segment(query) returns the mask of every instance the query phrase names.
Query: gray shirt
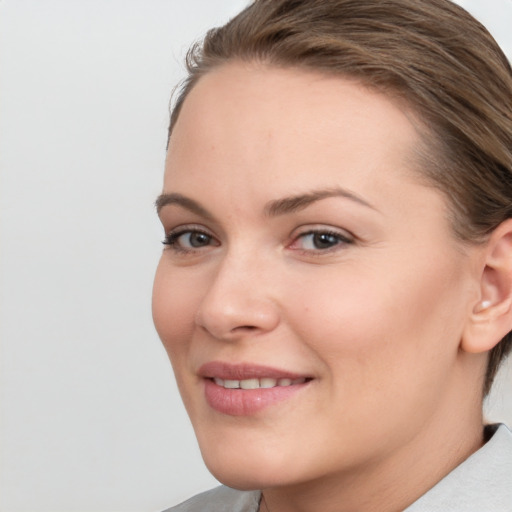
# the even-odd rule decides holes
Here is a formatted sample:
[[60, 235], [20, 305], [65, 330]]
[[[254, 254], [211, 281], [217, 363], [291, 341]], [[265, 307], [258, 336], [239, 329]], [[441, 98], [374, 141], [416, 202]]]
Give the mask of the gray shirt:
[[[403, 512], [512, 512], [512, 433], [504, 424], [489, 427], [492, 436], [486, 444], [456, 468]], [[223, 486], [198, 495], [179, 505], [163, 512], [257, 512], [261, 495], [260, 491], [239, 491]]]

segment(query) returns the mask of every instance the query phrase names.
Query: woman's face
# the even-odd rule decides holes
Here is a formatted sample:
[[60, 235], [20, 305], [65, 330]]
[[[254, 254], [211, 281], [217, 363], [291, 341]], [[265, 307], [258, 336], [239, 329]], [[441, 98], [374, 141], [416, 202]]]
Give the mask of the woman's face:
[[229, 64], [203, 77], [188, 96], [171, 137], [159, 213], [167, 238], [155, 279], [153, 303], [154, 322], [171, 360], [182, 397], [193, 424], [206, 463], [217, 478], [236, 488], [260, 488], [301, 483], [384, 463], [433, 437], [451, 413], [461, 387], [461, 336], [476, 295], [474, 263], [469, 249], [463, 249], [451, 234], [443, 195], [419, 182], [414, 171], [413, 150], [419, 139], [410, 115], [388, 99], [351, 81], [295, 70], [282, 70], [255, 65]]

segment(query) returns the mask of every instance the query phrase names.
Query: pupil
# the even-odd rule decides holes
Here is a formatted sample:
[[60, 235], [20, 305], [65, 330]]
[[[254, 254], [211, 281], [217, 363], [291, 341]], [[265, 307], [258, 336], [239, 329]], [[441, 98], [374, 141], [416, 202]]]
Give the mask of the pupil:
[[318, 248], [322, 249], [323, 248], [327, 248], [331, 247], [336, 244], [338, 240], [337, 240], [336, 236], [330, 234], [324, 233], [320, 233], [322, 234], [315, 234], [314, 237], [314, 245]]
[[192, 233], [190, 236], [190, 243], [192, 247], [201, 247], [207, 245], [208, 245], [210, 237], [207, 235], [203, 233]]

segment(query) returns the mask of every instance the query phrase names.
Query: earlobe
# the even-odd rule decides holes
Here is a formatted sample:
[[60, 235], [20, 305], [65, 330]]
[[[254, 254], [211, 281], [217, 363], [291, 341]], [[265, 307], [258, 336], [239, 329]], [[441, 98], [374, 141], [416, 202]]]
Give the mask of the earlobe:
[[512, 219], [509, 219], [496, 228], [486, 243], [485, 256], [480, 281], [480, 295], [478, 303], [474, 305], [473, 309], [462, 338], [461, 347], [464, 351], [472, 353], [480, 353], [489, 351], [502, 340], [502, 338], [512, 330]]

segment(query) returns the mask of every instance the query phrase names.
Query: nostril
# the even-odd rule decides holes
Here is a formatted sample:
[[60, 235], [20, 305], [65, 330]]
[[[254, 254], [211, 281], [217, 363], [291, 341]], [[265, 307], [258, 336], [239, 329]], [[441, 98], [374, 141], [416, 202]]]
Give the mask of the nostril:
[[232, 329], [232, 332], [241, 331], [248, 331], [248, 332], [256, 330], [257, 328], [256, 326], [252, 326], [248, 325], [246, 326], [239, 326]]

